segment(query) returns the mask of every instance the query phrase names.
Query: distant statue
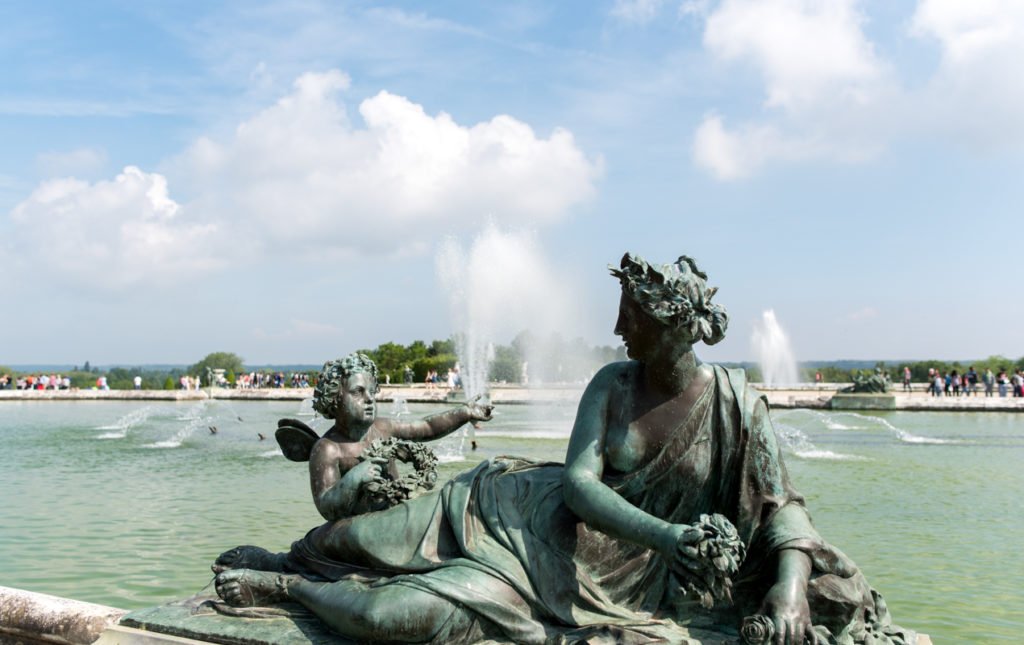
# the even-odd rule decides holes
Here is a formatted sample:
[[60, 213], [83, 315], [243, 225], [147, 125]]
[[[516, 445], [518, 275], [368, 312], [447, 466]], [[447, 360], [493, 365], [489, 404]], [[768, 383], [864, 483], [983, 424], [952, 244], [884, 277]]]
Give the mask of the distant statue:
[[888, 393], [890, 386], [890, 382], [886, 374], [879, 368], [877, 368], [874, 374], [867, 375], [860, 373], [853, 376], [853, 384], [839, 391], [843, 393]]
[[288, 600], [302, 604], [339, 634], [353, 641], [466, 643], [489, 639], [515, 643], [686, 642], [699, 627], [749, 642], [915, 644], [916, 634], [892, 625], [884, 602], [849, 559], [819, 536], [787, 474], [764, 397], [748, 386], [743, 372], [701, 363], [692, 350], [695, 343], [722, 341], [729, 319], [693, 259], [684, 256], [670, 264], [655, 267], [628, 253], [613, 271], [622, 289], [615, 332], [623, 338], [629, 360], [606, 365], [594, 376], [583, 395], [563, 465], [511, 457], [491, 459], [436, 488], [387, 509], [328, 521], [297, 541], [286, 554], [232, 550], [218, 558], [217, 594], [231, 606], [260, 606]]

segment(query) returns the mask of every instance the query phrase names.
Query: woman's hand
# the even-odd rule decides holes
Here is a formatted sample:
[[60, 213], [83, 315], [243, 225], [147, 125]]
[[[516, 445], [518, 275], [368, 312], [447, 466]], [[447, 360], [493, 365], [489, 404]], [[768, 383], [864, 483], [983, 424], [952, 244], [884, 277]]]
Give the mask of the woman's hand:
[[783, 580], [778, 582], [770, 588], [763, 601], [760, 612], [773, 622], [775, 631], [773, 645], [802, 645], [806, 642], [817, 645], [819, 641], [811, 623], [805, 585], [801, 585], [799, 581]]
[[687, 524], [671, 524], [668, 529], [661, 552], [669, 567], [677, 571], [685, 572], [700, 577], [705, 568], [699, 560], [699, 555], [695, 546], [704, 536], [704, 532], [697, 527]]

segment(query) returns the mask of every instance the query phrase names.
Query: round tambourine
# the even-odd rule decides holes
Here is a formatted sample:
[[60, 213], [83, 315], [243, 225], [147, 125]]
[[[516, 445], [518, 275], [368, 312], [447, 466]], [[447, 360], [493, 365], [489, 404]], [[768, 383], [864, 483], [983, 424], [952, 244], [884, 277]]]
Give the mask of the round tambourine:
[[[434, 487], [437, 479], [437, 457], [429, 447], [412, 441], [390, 438], [375, 440], [360, 456], [360, 460], [377, 459], [387, 460], [386, 466], [382, 468], [380, 476], [364, 485], [363, 490], [374, 508], [382, 509], [394, 506]], [[399, 468], [399, 462], [412, 466], [412, 470]]]

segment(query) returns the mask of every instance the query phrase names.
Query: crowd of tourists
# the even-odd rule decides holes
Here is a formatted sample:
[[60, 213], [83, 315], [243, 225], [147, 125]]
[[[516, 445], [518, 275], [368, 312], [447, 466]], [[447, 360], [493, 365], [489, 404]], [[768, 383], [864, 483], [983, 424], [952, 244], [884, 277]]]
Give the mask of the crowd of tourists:
[[186, 390], [199, 390], [202, 384], [200, 376], [181, 375], [178, 380], [179, 389]]
[[[927, 386], [929, 394], [936, 397], [945, 396], [980, 396], [982, 391], [986, 397], [994, 397], [998, 391], [998, 397], [1024, 397], [1024, 370], [1018, 369], [1009, 374], [1004, 368], [997, 373], [987, 368], [984, 373], [980, 373], [971, 366], [962, 373], [955, 369], [944, 372], [934, 368], [929, 369]], [[909, 390], [909, 368], [904, 368], [904, 388]]]
[[[443, 383], [446, 385], [449, 392], [451, 392], [462, 387], [462, 379], [460, 367], [457, 362], [452, 368], [448, 369], [445, 377], [440, 377], [438, 371], [435, 369], [428, 370], [425, 381], [427, 391], [438, 389], [438, 384]], [[407, 383], [411, 383], [411, 379], [407, 379]]]
[[[286, 374], [282, 372], [260, 372], [254, 371], [239, 376], [233, 385], [221, 376], [216, 385], [222, 387], [235, 387], [245, 389], [274, 388], [305, 388], [312, 387], [310, 374], [299, 372]], [[58, 374], [30, 374], [15, 376], [4, 372], [0, 377], [0, 390], [72, 390], [72, 383], [69, 376]], [[195, 391], [200, 389], [204, 384], [200, 375], [181, 375], [177, 380], [177, 389]], [[91, 381], [87, 388], [110, 390], [107, 376], [101, 375], [96, 377], [94, 385]], [[143, 378], [137, 375], [131, 381], [133, 388], [139, 390], [143, 388]], [[75, 387], [85, 387], [79, 384]]]
[[6, 373], [0, 376], [0, 390], [6, 389], [29, 390], [66, 390], [71, 388], [71, 381], [69, 377], [58, 374], [32, 374], [14, 377]]
[[244, 373], [236, 378], [235, 387], [241, 389], [284, 388], [284, 387], [301, 388], [311, 387], [309, 374], [302, 372], [294, 372], [288, 375], [283, 372], [268, 372], [254, 371], [248, 373]]

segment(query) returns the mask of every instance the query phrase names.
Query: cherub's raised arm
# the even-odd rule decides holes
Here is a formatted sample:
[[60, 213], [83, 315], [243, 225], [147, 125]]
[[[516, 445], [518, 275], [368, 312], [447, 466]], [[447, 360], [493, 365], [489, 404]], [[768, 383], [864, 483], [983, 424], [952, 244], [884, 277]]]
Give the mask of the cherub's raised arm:
[[449, 434], [468, 422], [490, 421], [493, 406], [481, 404], [479, 395], [466, 404], [416, 421], [404, 422], [390, 420], [390, 435], [398, 438], [416, 441], [426, 441], [443, 437]]

